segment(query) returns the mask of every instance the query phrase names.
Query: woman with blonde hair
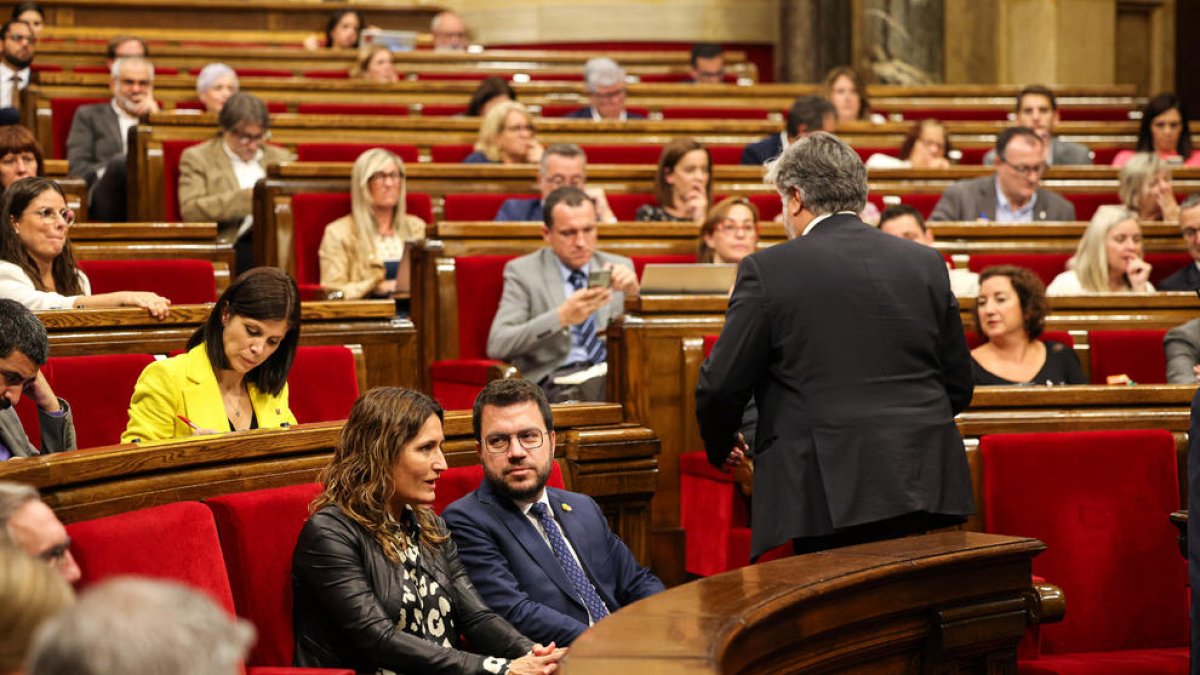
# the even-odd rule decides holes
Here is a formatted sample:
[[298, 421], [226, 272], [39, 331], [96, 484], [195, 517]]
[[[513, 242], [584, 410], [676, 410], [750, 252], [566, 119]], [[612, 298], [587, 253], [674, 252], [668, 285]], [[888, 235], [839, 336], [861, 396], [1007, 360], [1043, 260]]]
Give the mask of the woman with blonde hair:
[[1151, 292], [1155, 290], [1149, 279], [1151, 266], [1143, 260], [1142, 233], [1135, 213], [1121, 206], [1107, 205], [1098, 209], [1081, 238], [1075, 254], [1068, 263], [1069, 269], [1056, 277], [1046, 290], [1048, 296], [1107, 293]]
[[350, 79], [361, 80], [374, 83], [387, 84], [398, 82], [399, 78], [394, 65], [394, 58], [390, 49], [383, 45], [375, 45], [365, 51], [361, 51], [350, 71]]
[[[483, 603], [467, 575], [442, 520], [431, 509], [439, 477], [447, 467], [443, 449], [443, 409], [427, 395], [395, 386], [371, 389], [354, 404], [330, 462], [320, 475], [324, 488], [310, 506], [311, 514], [300, 535], [292, 558], [296, 665], [303, 667], [352, 668], [357, 672], [509, 673], [513, 675], [551, 672], [567, 650], [534, 644]], [[465, 637], [477, 653], [466, 652], [460, 638]]]
[[1138, 219], [1142, 221], [1178, 221], [1180, 208], [1173, 191], [1170, 166], [1158, 155], [1149, 151], [1137, 154], [1122, 166], [1119, 172], [1119, 195], [1124, 207], [1137, 214]]
[[404, 164], [400, 157], [387, 149], [373, 148], [362, 153], [354, 163], [351, 179], [351, 213], [329, 224], [326, 228], [319, 248], [320, 284], [327, 290], [341, 292], [345, 298], [352, 299], [374, 296], [385, 297], [407, 288], [407, 280], [398, 280], [397, 276], [407, 240], [424, 239], [426, 223], [421, 219], [405, 212], [406, 189]]
[[541, 158], [544, 148], [535, 138], [535, 128], [532, 117], [523, 105], [515, 101], [507, 101], [492, 107], [482, 119], [478, 140], [475, 145], [475, 150], [464, 159], [464, 163], [500, 163], [504, 164], [537, 163]]
[[73, 592], [65, 579], [45, 561], [31, 557], [13, 545], [0, 541], [0, 675], [13, 675], [20, 673], [35, 632], [42, 624], [73, 603]]

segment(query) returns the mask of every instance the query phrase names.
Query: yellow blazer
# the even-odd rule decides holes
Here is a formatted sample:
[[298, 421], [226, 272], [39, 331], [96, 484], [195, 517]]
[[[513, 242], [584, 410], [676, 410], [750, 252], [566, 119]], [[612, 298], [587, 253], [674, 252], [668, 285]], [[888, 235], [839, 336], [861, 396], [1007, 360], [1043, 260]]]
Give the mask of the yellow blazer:
[[[202, 343], [184, 354], [148, 365], [140, 375], [130, 404], [128, 425], [121, 438], [122, 443], [139, 442], [143, 443], [192, 436], [194, 431], [176, 416], [183, 415], [200, 428], [223, 432], [228, 431], [229, 423], [214, 371]], [[259, 428], [276, 428], [287, 424], [294, 425], [298, 422], [288, 407], [288, 389], [286, 385], [277, 397], [257, 391], [253, 384], [248, 384], [248, 390]]]

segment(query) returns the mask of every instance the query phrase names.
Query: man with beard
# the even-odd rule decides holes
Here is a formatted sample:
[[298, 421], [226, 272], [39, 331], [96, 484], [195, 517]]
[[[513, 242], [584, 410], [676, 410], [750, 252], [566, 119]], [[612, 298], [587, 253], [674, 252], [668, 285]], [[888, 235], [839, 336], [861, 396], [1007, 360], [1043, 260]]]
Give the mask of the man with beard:
[[153, 94], [154, 71], [151, 62], [139, 57], [121, 57], [112, 64], [110, 87], [114, 98], [108, 102], [82, 106], [75, 113], [67, 140], [67, 155], [70, 175], [84, 178], [90, 187], [113, 167], [112, 160], [117, 160], [123, 165], [129, 130], [151, 113], [159, 110]]
[[0, 37], [3, 41], [3, 59], [0, 63], [0, 108], [18, 108], [20, 104], [20, 92], [28, 86], [31, 76], [30, 66], [34, 57], [34, 48], [37, 40], [29, 24], [19, 21], [10, 21], [0, 26]]
[[[76, 443], [72, 417], [66, 401], [57, 397], [40, 370], [47, 360], [49, 345], [45, 328], [30, 310], [14, 300], [0, 298], [0, 377], [4, 378], [0, 386], [0, 461], [16, 457], [25, 457], [75, 449]], [[28, 395], [37, 403], [42, 447], [41, 452], [31, 444], [13, 407], [23, 395]]]
[[663, 590], [661, 581], [638, 563], [623, 542], [611, 531], [597, 503], [585, 495], [547, 487], [556, 442], [550, 406], [540, 386], [523, 379], [493, 380], [480, 393], [474, 404], [473, 425], [485, 478], [479, 488], [450, 505], [443, 515], [471, 579], [485, 602], [531, 640], [567, 645], [592, 624], [621, 607]]

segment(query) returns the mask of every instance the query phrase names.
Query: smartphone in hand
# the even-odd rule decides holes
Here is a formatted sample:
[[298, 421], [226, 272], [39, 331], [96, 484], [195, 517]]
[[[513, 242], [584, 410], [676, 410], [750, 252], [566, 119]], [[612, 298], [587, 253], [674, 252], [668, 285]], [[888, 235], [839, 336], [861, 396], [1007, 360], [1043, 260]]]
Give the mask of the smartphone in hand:
[[605, 269], [594, 269], [589, 272], [588, 279], [588, 288], [607, 288], [611, 286], [611, 279], [612, 275], [611, 270]]

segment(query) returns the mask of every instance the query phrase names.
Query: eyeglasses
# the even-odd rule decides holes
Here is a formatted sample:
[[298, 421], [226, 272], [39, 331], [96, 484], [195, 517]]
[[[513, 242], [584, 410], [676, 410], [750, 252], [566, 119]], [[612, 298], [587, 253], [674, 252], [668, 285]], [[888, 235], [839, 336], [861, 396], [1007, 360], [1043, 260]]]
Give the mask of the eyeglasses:
[[51, 547], [37, 555], [38, 558], [52, 565], [56, 566], [62, 564], [69, 555], [72, 541], [68, 536], [63, 542]]
[[1041, 176], [1047, 169], [1047, 165], [1043, 163], [1038, 165], [1028, 166], [1015, 165], [1005, 160], [1004, 163], [1023, 177], [1034, 176]]
[[715, 227], [715, 231], [727, 234], [732, 233], [743, 236], [753, 233], [756, 229], [756, 224], [746, 223], [736, 223], [732, 221], [726, 221], [719, 224]]
[[256, 135], [251, 135], [236, 130], [230, 132], [235, 140], [244, 144], [250, 144], [264, 142], [271, 138], [271, 132], [267, 131]]
[[556, 188], [568, 185], [574, 187], [583, 187], [587, 180], [582, 176], [573, 176], [569, 177], [558, 175], [553, 175], [545, 178], [546, 183]]
[[404, 179], [404, 175], [403, 173], [392, 171], [394, 172], [376, 172], [369, 177], [368, 182], [374, 182], [378, 181], [385, 182], [398, 182]]
[[535, 125], [527, 123], [525, 124], [521, 124], [505, 126], [502, 131], [510, 131], [518, 133], [524, 132], [535, 133]]
[[68, 227], [74, 224], [75, 220], [75, 213], [69, 209], [64, 209], [60, 211], [56, 211], [49, 207], [44, 207], [36, 211], [24, 213], [31, 213], [40, 217], [44, 224], [55, 224], [57, 221], [56, 216], [62, 219]]
[[497, 454], [509, 452], [512, 437], [516, 437], [521, 447], [526, 450], [534, 450], [543, 446], [547, 434], [540, 429], [536, 428], [526, 428], [514, 434], [506, 434], [496, 433], [487, 435], [484, 439], [484, 446], [489, 452]]

